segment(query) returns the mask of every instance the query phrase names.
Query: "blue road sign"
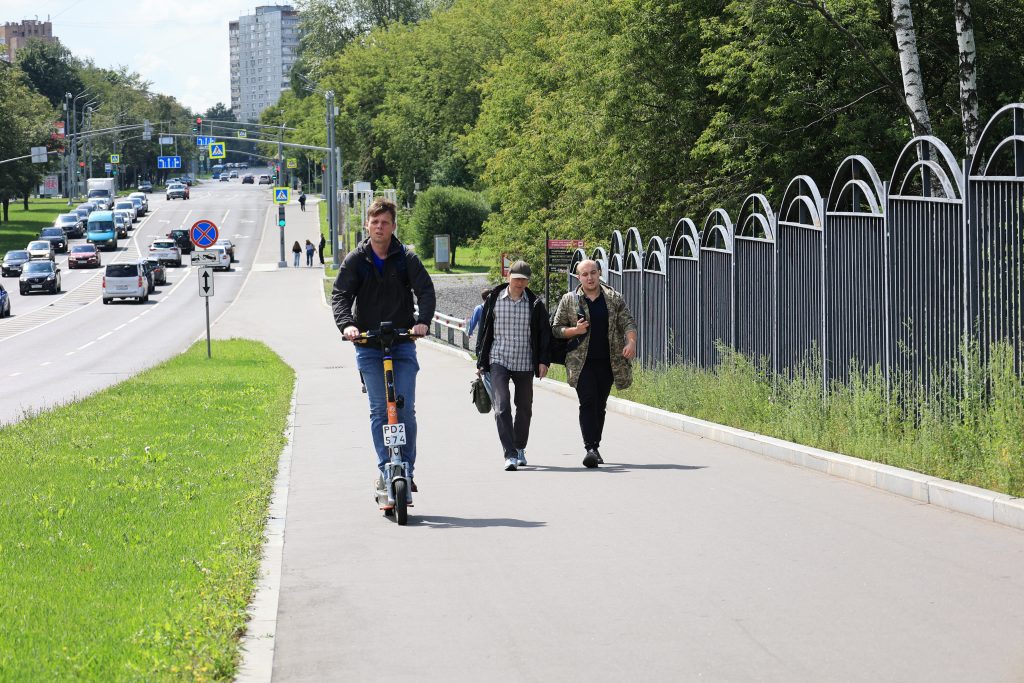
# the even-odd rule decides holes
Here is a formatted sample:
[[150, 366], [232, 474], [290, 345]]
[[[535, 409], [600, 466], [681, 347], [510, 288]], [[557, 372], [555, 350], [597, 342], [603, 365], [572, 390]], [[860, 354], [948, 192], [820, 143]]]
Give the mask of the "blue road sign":
[[285, 187], [275, 187], [274, 191], [275, 193], [274, 202], [278, 204], [285, 204], [289, 203], [290, 199], [290, 189]]
[[205, 147], [214, 142], [216, 142], [216, 138], [212, 136], [196, 136], [196, 145], [198, 146]]
[[216, 244], [218, 237], [218, 230], [216, 225], [211, 221], [205, 219], [201, 219], [192, 226], [189, 234], [191, 242], [197, 247], [204, 249]]
[[212, 142], [209, 146], [209, 155], [211, 159], [221, 159], [226, 156], [225, 147], [225, 143], [221, 142]]
[[158, 161], [158, 169], [177, 169], [181, 168], [181, 156], [158, 156], [157, 163]]

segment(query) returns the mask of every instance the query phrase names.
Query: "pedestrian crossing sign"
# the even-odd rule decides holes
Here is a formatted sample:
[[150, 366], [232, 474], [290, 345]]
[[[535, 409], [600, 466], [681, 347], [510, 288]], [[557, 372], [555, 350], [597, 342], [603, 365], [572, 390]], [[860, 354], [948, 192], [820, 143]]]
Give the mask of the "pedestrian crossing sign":
[[286, 161], [286, 168], [291, 169], [296, 169], [297, 167], [297, 159], [292, 158], [288, 158]]
[[277, 204], [287, 204], [290, 200], [290, 189], [286, 187], [274, 187], [274, 202]]
[[110, 164], [119, 164], [119, 159], [120, 155], [118, 154], [111, 154], [110, 157]]
[[220, 142], [209, 143], [209, 157], [212, 159], [221, 159], [226, 157], [225, 149], [225, 143]]

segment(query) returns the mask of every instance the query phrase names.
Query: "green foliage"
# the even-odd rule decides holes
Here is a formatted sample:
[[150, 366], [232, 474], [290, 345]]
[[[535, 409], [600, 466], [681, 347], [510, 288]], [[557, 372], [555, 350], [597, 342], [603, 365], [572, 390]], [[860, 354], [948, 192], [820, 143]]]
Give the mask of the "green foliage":
[[47, 98], [53, 108], [61, 108], [67, 93], [74, 95], [84, 90], [79, 71], [82, 65], [63, 44], [57, 41], [47, 42], [37, 39], [30, 39], [25, 46], [17, 52], [16, 64], [25, 74], [29, 82], [35, 90]]
[[451, 264], [455, 266], [457, 247], [465, 244], [479, 236], [484, 222], [491, 210], [484, 196], [464, 188], [434, 186], [419, 194], [412, 215], [413, 230], [417, 239], [417, 252], [423, 259], [430, 258], [434, 253], [434, 236], [438, 234], [449, 234], [451, 242]]
[[[0, 160], [28, 155], [32, 146], [49, 146], [51, 127], [56, 115], [46, 98], [32, 90], [24, 74], [18, 68], [0, 67]], [[2, 220], [8, 221], [8, 203], [16, 197], [27, 198], [39, 181], [46, 164], [33, 164], [30, 159], [0, 164], [0, 201], [3, 207]]]
[[32, 202], [27, 210], [21, 204], [12, 204], [9, 213], [9, 221], [5, 223], [0, 231], [0, 257], [9, 250], [24, 249], [29, 241], [38, 238], [40, 231], [45, 227], [50, 227], [58, 214], [68, 210], [65, 199], [37, 199]]
[[[6, 491], [0, 500], [0, 672], [2, 680], [230, 680], [237, 670], [238, 637], [245, 629], [247, 608], [258, 574], [264, 527], [295, 375], [267, 346], [233, 339], [214, 343], [212, 361], [201, 343], [175, 359], [77, 403], [46, 412], [0, 430], [0, 471]], [[189, 396], [189, 409], [183, 409], [181, 396]], [[196, 414], [203, 414], [203, 425], [197, 429]]]

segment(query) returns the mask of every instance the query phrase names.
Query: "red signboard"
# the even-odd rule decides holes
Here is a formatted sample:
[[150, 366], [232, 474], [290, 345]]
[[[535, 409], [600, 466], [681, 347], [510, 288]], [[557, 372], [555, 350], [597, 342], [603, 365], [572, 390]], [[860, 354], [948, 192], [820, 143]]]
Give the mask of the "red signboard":
[[585, 243], [584, 240], [564, 239], [547, 239], [547, 247], [549, 250], [556, 249], [570, 249], [583, 248]]

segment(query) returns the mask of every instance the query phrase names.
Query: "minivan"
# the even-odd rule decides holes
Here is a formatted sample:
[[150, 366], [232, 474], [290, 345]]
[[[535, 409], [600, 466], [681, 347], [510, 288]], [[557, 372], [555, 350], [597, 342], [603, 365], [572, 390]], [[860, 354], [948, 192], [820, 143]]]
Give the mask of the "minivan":
[[102, 296], [104, 304], [109, 304], [114, 298], [134, 298], [143, 303], [148, 301], [150, 285], [148, 276], [140, 263], [114, 263], [106, 266], [102, 282]]
[[116, 230], [112, 211], [94, 211], [89, 217], [87, 225], [87, 232], [86, 236], [87, 242], [96, 245], [97, 248], [104, 248], [110, 250], [117, 250], [118, 244]]

